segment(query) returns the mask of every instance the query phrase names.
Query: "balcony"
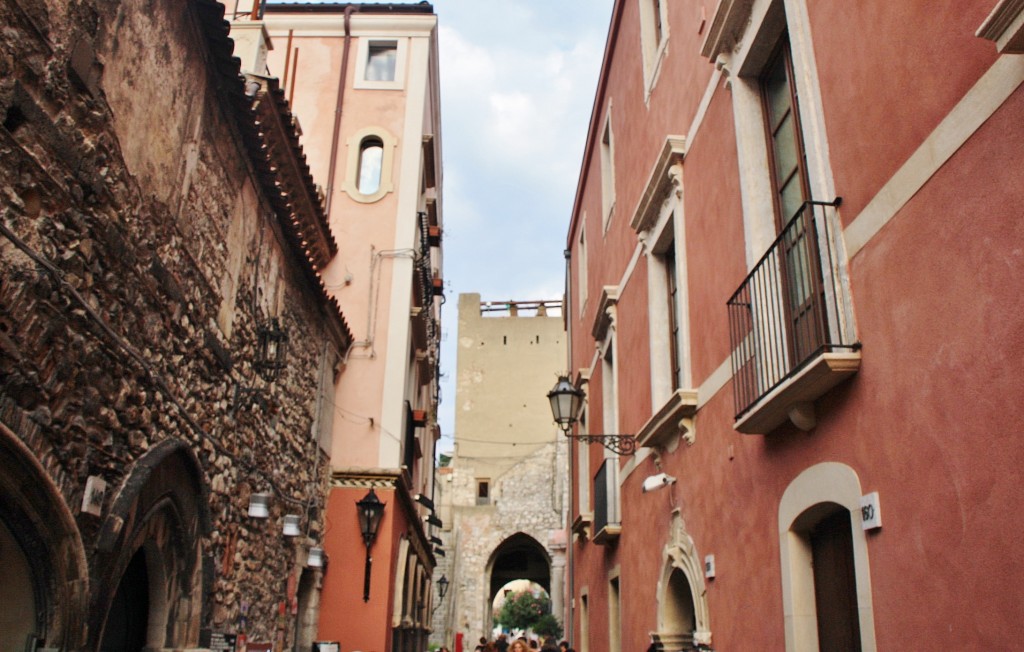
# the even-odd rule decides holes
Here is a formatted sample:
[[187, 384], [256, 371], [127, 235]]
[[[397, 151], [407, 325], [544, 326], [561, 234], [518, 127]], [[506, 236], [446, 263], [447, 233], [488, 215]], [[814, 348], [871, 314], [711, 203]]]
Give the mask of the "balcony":
[[813, 401], [856, 372], [860, 365], [859, 343], [842, 339], [838, 313], [840, 300], [833, 274], [837, 268], [827, 212], [840, 205], [838, 199], [833, 202], [806, 201], [786, 226], [728, 302], [735, 406], [736, 431], [751, 434], [769, 433], [788, 419], [802, 429], [808, 430], [816, 424]]
[[606, 458], [597, 473], [594, 480], [594, 511], [593, 524], [595, 533], [593, 539], [594, 543], [601, 545], [609, 543], [617, 539], [621, 532], [621, 525], [619, 493], [619, 471], [618, 458]]

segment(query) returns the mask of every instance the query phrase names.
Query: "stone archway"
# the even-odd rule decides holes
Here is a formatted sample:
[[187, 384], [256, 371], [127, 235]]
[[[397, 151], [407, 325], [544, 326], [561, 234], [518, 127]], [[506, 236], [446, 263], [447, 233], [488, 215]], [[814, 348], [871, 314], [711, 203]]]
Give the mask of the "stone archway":
[[71, 512], [54, 480], [16, 434], [0, 423], [0, 576], [4, 577], [4, 617], [0, 619], [0, 649], [25, 649], [29, 640], [33, 640], [33, 647], [42, 646], [63, 649], [78, 649], [84, 644], [82, 619], [87, 607], [89, 582], [88, 569], [81, 536]]
[[498, 593], [505, 585], [514, 580], [527, 580], [539, 584], [551, 597], [552, 593], [552, 561], [548, 551], [533, 537], [521, 531], [508, 537], [495, 548], [487, 564], [486, 573], [488, 579], [485, 612], [486, 625], [489, 630], [493, 623], [493, 616], [491, 606]]
[[[138, 649], [133, 642], [140, 636], [145, 648], [188, 647], [198, 642], [198, 625], [202, 608], [202, 540], [210, 531], [206, 483], [199, 463], [186, 441], [165, 439], [137, 460], [124, 480], [102, 525], [97, 540], [97, 553], [89, 615], [90, 648], [108, 641], [129, 641], [124, 649]], [[134, 627], [119, 618], [118, 610], [124, 606], [124, 600], [143, 594], [146, 609], [133, 614], [133, 618], [145, 620], [144, 633], [126, 630], [114, 632], [107, 628]]]
[[711, 645], [711, 635], [703, 569], [692, 537], [688, 534], [679, 509], [672, 511], [672, 538], [664, 550], [663, 568], [657, 591], [658, 599], [658, 638], [663, 650], [687, 649], [694, 644]]

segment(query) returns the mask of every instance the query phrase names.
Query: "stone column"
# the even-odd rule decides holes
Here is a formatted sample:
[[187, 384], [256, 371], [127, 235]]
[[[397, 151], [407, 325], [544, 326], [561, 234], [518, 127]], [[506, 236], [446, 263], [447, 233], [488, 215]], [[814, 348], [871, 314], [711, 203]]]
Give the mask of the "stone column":
[[[564, 550], [556, 550], [552, 551], [550, 595], [551, 599], [552, 613], [558, 617], [560, 621], [564, 618], [564, 591], [565, 581], [566, 559]], [[567, 627], [568, 623], [563, 622], [563, 626]]]

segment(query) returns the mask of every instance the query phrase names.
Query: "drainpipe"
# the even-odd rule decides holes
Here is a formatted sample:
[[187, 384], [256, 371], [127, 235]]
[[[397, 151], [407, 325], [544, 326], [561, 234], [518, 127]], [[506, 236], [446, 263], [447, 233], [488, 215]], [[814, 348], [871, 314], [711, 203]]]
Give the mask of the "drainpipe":
[[327, 181], [325, 213], [330, 216], [336, 170], [336, 162], [339, 144], [342, 109], [346, 85], [347, 70], [351, 41], [351, 14], [358, 10], [357, 6], [349, 4], [344, 11], [344, 38], [343, 53], [340, 71], [330, 154], [328, 177]]
[[[566, 565], [568, 576], [568, 598], [565, 602], [565, 620], [566, 638], [572, 648], [574, 639], [573, 618], [575, 611], [574, 562], [574, 539], [571, 524], [567, 522], [567, 554]], [[571, 305], [571, 285], [570, 281], [571, 263], [571, 251], [568, 247], [564, 250], [565, 266], [565, 281], [563, 307], [563, 317], [566, 329], [567, 339], [567, 374], [572, 378], [572, 334], [571, 321], [574, 310]], [[570, 492], [568, 510], [568, 520], [573, 518], [572, 500], [574, 499], [577, 477], [574, 461], [574, 439], [568, 438], [569, 480]]]

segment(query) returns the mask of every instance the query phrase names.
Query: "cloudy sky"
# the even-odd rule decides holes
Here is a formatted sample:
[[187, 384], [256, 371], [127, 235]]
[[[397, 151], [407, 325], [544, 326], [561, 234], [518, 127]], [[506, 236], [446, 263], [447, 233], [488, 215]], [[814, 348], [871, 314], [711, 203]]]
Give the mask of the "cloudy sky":
[[565, 239], [613, 0], [432, 0], [440, 25], [439, 39], [442, 110], [444, 260], [447, 303], [443, 311], [442, 400], [439, 417], [443, 433], [442, 450], [450, 449], [454, 423], [455, 359], [457, 344], [457, 302], [459, 293], [478, 292], [485, 301], [558, 299], [562, 297]]

